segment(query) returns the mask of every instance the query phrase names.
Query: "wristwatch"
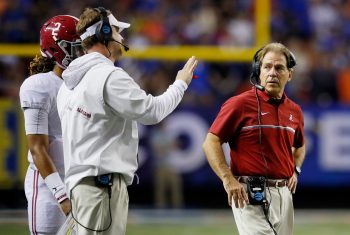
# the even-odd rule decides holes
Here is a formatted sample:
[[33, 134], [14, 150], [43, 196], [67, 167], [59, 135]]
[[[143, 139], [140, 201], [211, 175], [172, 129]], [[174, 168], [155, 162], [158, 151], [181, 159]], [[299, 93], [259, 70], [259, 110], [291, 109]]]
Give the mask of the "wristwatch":
[[298, 176], [299, 176], [301, 172], [301, 168], [299, 166], [295, 166], [295, 172], [297, 175]]

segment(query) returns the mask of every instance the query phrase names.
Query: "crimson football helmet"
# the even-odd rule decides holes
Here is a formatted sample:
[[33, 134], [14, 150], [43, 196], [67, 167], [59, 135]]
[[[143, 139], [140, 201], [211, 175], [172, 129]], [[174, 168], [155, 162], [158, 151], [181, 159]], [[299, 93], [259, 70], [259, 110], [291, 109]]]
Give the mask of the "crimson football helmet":
[[59, 15], [52, 18], [45, 22], [40, 31], [40, 42], [41, 54], [45, 57], [51, 58], [60, 68], [66, 69], [71, 61], [79, 56], [83, 54], [80, 38], [76, 32], [76, 26], [78, 22], [78, 18], [68, 15]]

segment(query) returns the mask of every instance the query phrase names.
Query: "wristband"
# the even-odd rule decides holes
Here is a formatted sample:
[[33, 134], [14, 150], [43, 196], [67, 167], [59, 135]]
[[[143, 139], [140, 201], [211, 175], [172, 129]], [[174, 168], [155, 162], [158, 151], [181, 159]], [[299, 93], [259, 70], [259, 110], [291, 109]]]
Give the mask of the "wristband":
[[64, 200], [68, 198], [67, 195], [66, 191], [65, 186], [62, 181], [58, 173], [59, 172], [54, 172], [46, 177], [44, 180], [49, 189], [52, 193], [59, 203], [63, 202]]
[[298, 177], [301, 173], [301, 168], [299, 166], [295, 166], [295, 170], [294, 168], [296, 174], [297, 174]]

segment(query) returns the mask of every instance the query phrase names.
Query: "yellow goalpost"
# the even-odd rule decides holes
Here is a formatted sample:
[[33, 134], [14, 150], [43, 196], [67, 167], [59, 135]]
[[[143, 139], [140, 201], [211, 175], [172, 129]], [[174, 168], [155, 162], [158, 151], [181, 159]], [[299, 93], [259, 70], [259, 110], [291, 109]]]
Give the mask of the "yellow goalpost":
[[[223, 46], [224, 47], [216, 46], [190, 46], [186, 45], [172, 46], [148, 46], [144, 48], [133, 47], [129, 52], [125, 53], [125, 57], [137, 59], [181, 60], [185, 60], [194, 54], [199, 60], [206, 61], [220, 61], [250, 62], [256, 50], [270, 41], [270, 0], [255, 0], [256, 2], [255, 14], [256, 32], [256, 41], [254, 46], [242, 48], [243, 47]], [[39, 53], [39, 44], [16, 44], [6, 43], [4, 44], [0, 44], [0, 56], [10, 55], [24, 57], [32, 57]]]

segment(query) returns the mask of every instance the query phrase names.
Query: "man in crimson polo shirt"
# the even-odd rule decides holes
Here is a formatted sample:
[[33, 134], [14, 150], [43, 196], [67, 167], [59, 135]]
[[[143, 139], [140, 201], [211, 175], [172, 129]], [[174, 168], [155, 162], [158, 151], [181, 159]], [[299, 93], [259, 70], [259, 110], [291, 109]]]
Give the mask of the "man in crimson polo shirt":
[[[293, 54], [283, 45], [279, 43], [271, 43], [257, 51], [254, 57], [252, 77], [257, 83], [252, 89], [229, 99], [223, 104], [219, 113], [213, 123], [203, 144], [203, 149], [212, 168], [222, 181], [228, 196], [228, 203], [232, 208], [239, 234], [277, 234], [282, 235], [293, 234], [294, 214], [292, 196], [295, 192], [301, 167], [305, 157], [304, 128], [302, 109], [285, 95], [284, 90], [285, 86], [292, 78], [293, 67], [296, 63]], [[247, 182], [250, 176], [262, 176], [266, 178], [266, 197], [268, 205], [266, 216], [261, 205], [250, 205], [247, 192]], [[222, 143], [229, 143], [231, 162], [229, 167], [226, 163], [222, 147]]]

